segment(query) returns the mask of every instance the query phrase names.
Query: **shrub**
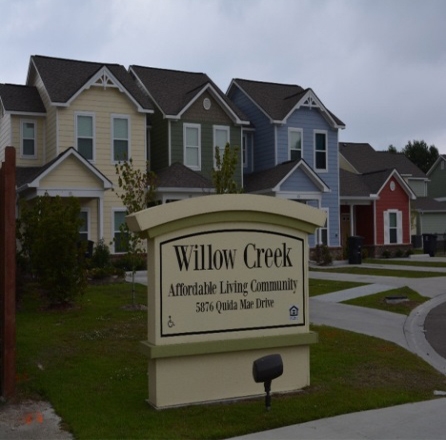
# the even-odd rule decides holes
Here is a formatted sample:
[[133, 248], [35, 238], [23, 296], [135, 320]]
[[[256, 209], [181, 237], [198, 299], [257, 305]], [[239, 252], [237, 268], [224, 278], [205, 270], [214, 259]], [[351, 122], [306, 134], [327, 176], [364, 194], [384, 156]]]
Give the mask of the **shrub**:
[[391, 256], [391, 252], [387, 249], [385, 249], [382, 253], [382, 257], [385, 258], [390, 258]]
[[327, 245], [321, 244], [320, 244], [315, 247], [315, 258], [317, 263], [323, 265], [328, 265], [332, 263], [333, 259], [329, 249]]
[[77, 296], [83, 293], [86, 287], [84, 252], [84, 247], [79, 241], [79, 230], [82, 221], [79, 216], [80, 206], [78, 199], [72, 197], [62, 198], [58, 196], [52, 198], [46, 194], [31, 201], [21, 201], [21, 216], [17, 230], [17, 235], [21, 245], [20, 258], [28, 261], [30, 270], [46, 293], [51, 305], [72, 303]]
[[111, 260], [109, 247], [105, 243], [103, 239], [101, 239], [94, 248], [93, 253], [90, 264], [94, 268], [102, 268], [102, 269], [106, 268], [111, 267]]

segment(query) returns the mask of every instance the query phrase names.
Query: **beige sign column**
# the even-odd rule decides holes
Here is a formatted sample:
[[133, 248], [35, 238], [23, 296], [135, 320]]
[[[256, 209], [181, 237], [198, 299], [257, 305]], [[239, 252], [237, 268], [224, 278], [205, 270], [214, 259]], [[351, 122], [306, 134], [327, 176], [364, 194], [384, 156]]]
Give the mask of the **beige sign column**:
[[157, 408], [245, 397], [263, 394], [263, 387], [252, 379], [252, 363], [264, 355], [279, 353], [283, 360], [284, 374], [273, 382], [273, 391], [294, 391], [310, 385], [309, 345], [317, 341], [317, 335], [309, 330], [308, 299], [308, 235], [325, 223], [325, 212], [298, 203], [265, 196], [245, 195], [212, 195], [177, 202], [150, 208], [127, 217], [127, 222], [131, 230], [140, 232], [148, 238], [148, 339], [141, 344], [149, 359], [149, 402]]

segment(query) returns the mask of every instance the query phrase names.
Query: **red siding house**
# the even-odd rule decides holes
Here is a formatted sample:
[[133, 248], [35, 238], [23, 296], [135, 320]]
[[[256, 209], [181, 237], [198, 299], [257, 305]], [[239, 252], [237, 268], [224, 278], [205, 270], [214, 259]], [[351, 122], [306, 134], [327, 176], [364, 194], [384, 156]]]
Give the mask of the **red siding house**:
[[[369, 256], [379, 257], [387, 252], [391, 255], [398, 253], [403, 253], [411, 247], [411, 201], [416, 199], [415, 194], [398, 171], [394, 168], [386, 168], [386, 162], [380, 162], [376, 168], [367, 172], [359, 173], [352, 163], [340, 160], [341, 167], [340, 172], [341, 235], [342, 243], [345, 248], [349, 236], [363, 236], [363, 248], [367, 250]], [[343, 151], [341, 143], [340, 148], [340, 155]], [[367, 160], [364, 156], [359, 160]], [[348, 144], [351, 148], [355, 144]], [[369, 165], [373, 162], [369, 161]]]

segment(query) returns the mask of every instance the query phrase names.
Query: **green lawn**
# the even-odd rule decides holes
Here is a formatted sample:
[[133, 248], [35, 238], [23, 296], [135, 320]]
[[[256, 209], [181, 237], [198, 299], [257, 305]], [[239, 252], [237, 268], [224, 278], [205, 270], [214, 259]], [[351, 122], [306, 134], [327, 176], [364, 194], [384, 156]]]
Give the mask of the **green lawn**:
[[355, 267], [347, 267], [325, 268], [324, 269], [312, 267], [311, 266], [310, 271], [320, 272], [335, 273], [341, 273], [361, 275], [382, 276], [387, 276], [409, 278], [419, 278], [442, 277], [446, 277], [446, 272], [434, 272], [426, 271], [420, 272], [412, 270], [403, 270], [405, 269], [398, 270], [390, 269], [370, 268], [354, 266]]
[[[409, 315], [412, 310], [430, 299], [420, 295], [408, 287], [403, 287], [362, 297], [360, 297], [342, 302], [345, 304], [355, 305], [357, 306], [366, 307], [398, 313], [406, 315]], [[391, 304], [385, 301], [387, 297], [401, 297], [407, 297], [408, 301]]]
[[345, 281], [335, 281], [327, 280], [315, 279], [309, 278], [309, 296], [315, 296], [334, 292], [348, 289], [361, 286], [366, 285], [366, 283], [351, 282]]
[[442, 268], [446, 269], [446, 262], [436, 261], [430, 261], [429, 258], [418, 260], [407, 259], [403, 260], [385, 259], [375, 259], [370, 258], [363, 260], [363, 263], [369, 264], [384, 265], [397, 265], [404, 266], [425, 267], [429, 267]]
[[[147, 359], [139, 353], [139, 341], [146, 339], [146, 311], [127, 311], [121, 307], [130, 302], [130, 284], [89, 287], [80, 305], [72, 310], [46, 310], [36, 292], [30, 291], [22, 297], [17, 315], [18, 397], [44, 398], [50, 401], [68, 429], [72, 431], [76, 439], [210, 439], [225, 438], [350, 412], [382, 407], [433, 398], [433, 391], [446, 387], [446, 378], [416, 356], [393, 344], [377, 339], [328, 327], [313, 327], [319, 334], [320, 343], [311, 346], [311, 386], [299, 393], [273, 397], [271, 412], [265, 412], [263, 398], [222, 404], [195, 406], [159, 411], [152, 409], [147, 403]], [[146, 303], [146, 287], [137, 286], [137, 299], [139, 303]]]

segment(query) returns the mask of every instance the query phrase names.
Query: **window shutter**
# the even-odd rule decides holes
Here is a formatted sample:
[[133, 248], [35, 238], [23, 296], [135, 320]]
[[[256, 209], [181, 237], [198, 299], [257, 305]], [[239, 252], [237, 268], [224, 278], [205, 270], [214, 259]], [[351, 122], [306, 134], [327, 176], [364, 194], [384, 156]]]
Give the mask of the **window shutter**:
[[402, 211], [397, 211], [397, 242], [402, 244], [403, 240], [402, 219]]
[[384, 244], [388, 244], [390, 243], [389, 224], [389, 213], [388, 211], [384, 211]]

